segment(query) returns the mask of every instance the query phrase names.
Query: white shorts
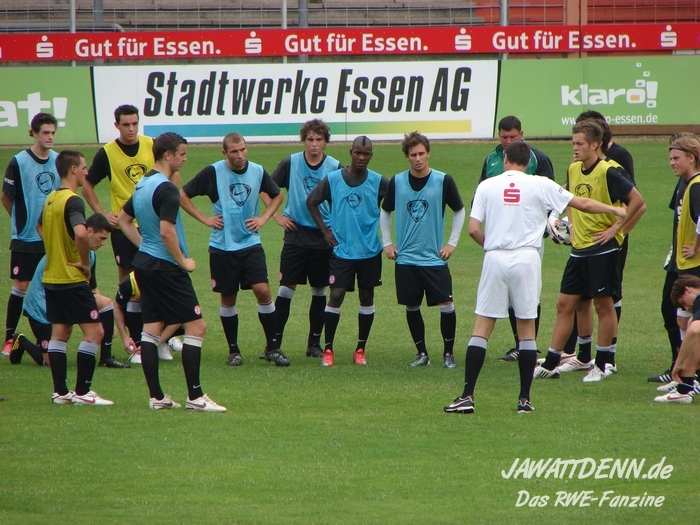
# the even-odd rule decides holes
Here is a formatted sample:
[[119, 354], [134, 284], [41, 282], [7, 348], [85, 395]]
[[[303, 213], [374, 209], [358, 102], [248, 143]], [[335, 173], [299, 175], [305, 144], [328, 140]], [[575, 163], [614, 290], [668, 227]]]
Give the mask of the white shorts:
[[541, 290], [541, 256], [535, 248], [523, 248], [515, 250], [494, 250], [486, 252], [483, 263], [481, 276], [478, 288], [477, 296], [476, 315], [492, 318], [507, 318], [509, 304], [514, 310], [515, 316], [520, 319], [536, 319]]

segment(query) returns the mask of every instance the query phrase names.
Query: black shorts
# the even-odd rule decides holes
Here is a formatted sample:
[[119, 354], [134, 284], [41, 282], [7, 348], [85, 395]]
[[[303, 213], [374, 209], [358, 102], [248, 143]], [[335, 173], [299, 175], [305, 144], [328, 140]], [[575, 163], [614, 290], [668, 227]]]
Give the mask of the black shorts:
[[619, 278], [618, 251], [616, 250], [605, 254], [583, 257], [570, 257], [565, 268], [561, 283], [560, 292], [569, 295], [578, 295], [584, 298], [607, 297], [612, 297], [615, 302], [621, 298], [621, 287]]
[[53, 324], [59, 324], [72, 326], [77, 324], [96, 323], [100, 323], [100, 317], [95, 297], [87, 281], [84, 285], [58, 289], [45, 288], [46, 308], [46, 314], [47, 320]]
[[133, 270], [132, 261], [138, 250], [138, 247], [133, 244], [126, 236], [121, 229], [114, 228], [111, 234], [111, 242], [116, 263], [119, 267], [129, 271]]
[[36, 340], [36, 344], [41, 347], [44, 352], [46, 352], [48, 348], [48, 344], [51, 338], [52, 332], [52, 325], [43, 323], [24, 313], [26, 316], [33, 334]]
[[149, 271], [136, 268], [134, 274], [141, 293], [140, 301], [143, 324], [149, 323], [162, 322], [166, 325], [177, 324], [182, 324], [202, 318], [201, 309], [189, 275], [184, 271]]
[[32, 253], [11, 251], [10, 278], [19, 280], [20, 281], [31, 281], [34, 275], [36, 269], [39, 263], [44, 256], [44, 253]]
[[382, 264], [381, 253], [373, 257], [366, 259], [352, 260], [339, 258], [333, 254], [330, 260], [328, 284], [332, 288], [342, 288], [348, 291], [354, 291], [355, 277], [357, 275], [357, 283], [359, 288], [364, 289], [370, 289], [382, 285], [381, 274]]
[[268, 277], [265, 254], [261, 244], [234, 252], [224, 252], [210, 253], [210, 272], [213, 292], [229, 295], [237, 293], [239, 289], [248, 290], [255, 284], [268, 283]]
[[416, 306], [421, 304], [425, 293], [428, 307], [440, 304], [452, 302], [452, 278], [447, 265], [422, 267], [413, 265], [405, 265], [395, 264], [395, 272], [396, 294], [399, 305]]
[[285, 286], [301, 284], [306, 284], [308, 279], [309, 285], [313, 287], [326, 287], [328, 284], [329, 270], [329, 263], [332, 253], [332, 248], [322, 249], [317, 249], [305, 248], [289, 243], [285, 243], [282, 250], [280, 262], [280, 284]]

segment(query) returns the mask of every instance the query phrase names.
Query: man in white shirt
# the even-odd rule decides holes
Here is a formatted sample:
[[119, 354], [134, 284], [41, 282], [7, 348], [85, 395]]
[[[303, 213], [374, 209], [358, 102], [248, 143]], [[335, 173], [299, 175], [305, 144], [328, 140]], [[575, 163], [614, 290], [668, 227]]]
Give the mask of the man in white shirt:
[[591, 213], [609, 213], [624, 217], [624, 209], [606, 205], [590, 199], [575, 196], [554, 182], [544, 177], [534, 177], [524, 174], [530, 160], [530, 148], [524, 141], [512, 142], [505, 150], [503, 174], [483, 181], [477, 188], [470, 215], [469, 234], [486, 251], [477, 295], [476, 322], [467, 348], [463, 394], [444, 409], [446, 413], [474, 413], [474, 387], [484, 361], [488, 340], [498, 318], [508, 318], [509, 302], [515, 311], [520, 348], [519, 365], [521, 387], [517, 408], [519, 414], [534, 411], [530, 401], [530, 388], [536, 363], [535, 321], [541, 289], [541, 260], [542, 232], [545, 227], [549, 209], [561, 213], [569, 206]]

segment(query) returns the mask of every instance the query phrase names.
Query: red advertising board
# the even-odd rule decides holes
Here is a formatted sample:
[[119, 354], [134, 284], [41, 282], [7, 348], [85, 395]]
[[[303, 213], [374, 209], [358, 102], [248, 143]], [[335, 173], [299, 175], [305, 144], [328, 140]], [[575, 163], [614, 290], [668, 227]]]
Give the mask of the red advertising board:
[[382, 55], [538, 53], [657, 51], [700, 49], [700, 23], [670, 24], [558, 26], [484, 26], [339, 28], [224, 30], [161, 32], [95, 33], [41, 33], [0, 35], [0, 62], [22, 61], [121, 60], [260, 56], [335, 55]]

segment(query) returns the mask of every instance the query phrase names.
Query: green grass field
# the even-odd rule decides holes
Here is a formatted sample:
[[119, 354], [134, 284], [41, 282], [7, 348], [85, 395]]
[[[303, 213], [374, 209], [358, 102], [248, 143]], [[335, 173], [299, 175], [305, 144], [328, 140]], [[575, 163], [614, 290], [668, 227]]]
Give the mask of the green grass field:
[[[631, 236], [618, 354], [619, 374], [599, 384], [582, 384], [580, 374], [567, 374], [557, 381], [537, 381], [533, 387], [534, 414], [518, 415], [515, 410], [518, 391], [517, 365], [495, 360], [513, 345], [507, 321], [498, 323], [476, 391], [476, 413], [471, 416], [445, 415], [441, 408], [462, 392], [464, 352], [471, 330], [482, 252], [465, 231], [450, 263], [458, 318], [456, 370], [442, 369], [438, 310], [423, 308], [433, 365], [418, 370], [407, 367], [414, 353], [403, 310], [395, 301], [393, 262], [384, 260], [384, 285], [376, 291], [376, 318], [367, 349], [368, 367], [351, 365], [357, 327], [357, 294], [346, 297], [336, 342], [336, 367], [327, 370], [305, 355], [309, 288], [298, 288], [283, 345], [293, 365], [282, 369], [256, 359], [265, 344], [251, 291], [239, 294], [240, 344], [246, 364], [238, 369], [225, 366], [227, 349], [218, 317], [218, 296], [210, 291], [206, 227], [186, 217], [188, 243], [199, 268], [192, 275], [209, 328], [203, 350], [202, 382], [205, 391], [229, 410], [224, 414], [148, 411], [146, 383], [138, 366], [128, 370], [97, 369], [94, 390], [116, 402], [113, 407], [52, 406], [50, 372], [26, 358], [19, 367], [0, 360], [0, 434], [5, 445], [0, 460], [0, 524], [89, 523], [111, 524], [232, 523], [431, 523], [692, 523], [700, 510], [696, 473], [700, 455], [698, 406], [656, 405], [654, 385], [645, 379], [666, 369], [671, 358], [659, 308], [664, 272], [661, 265], [670, 246], [672, 218], [668, 205], [675, 182], [664, 141], [621, 139], [634, 156], [638, 186], [649, 209]], [[645, 459], [643, 472], [663, 459], [674, 468], [668, 479], [553, 478], [503, 479], [515, 459]], [[493, 143], [434, 143], [430, 165], [454, 175], [466, 204], [471, 200], [483, 159]], [[542, 323], [537, 346], [545, 352], [550, 342], [559, 280], [569, 251], [548, 241], [543, 266]], [[614, 508], [594, 500], [584, 507], [555, 505], [556, 492], [592, 491], [591, 496], [664, 496], [662, 507]], [[389, 176], [407, 168], [398, 144], [377, 144], [370, 168]], [[282, 231], [272, 220], [262, 231], [272, 290], [275, 295]], [[293, 145], [250, 145], [248, 157], [271, 172], [280, 159], [300, 148]], [[161, 378], [165, 391], [182, 403], [187, 395], [178, 353], [172, 363], [161, 363]], [[219, 146], [191, 146], [182, 182], [221, 156]], [[110, 297], [118, 284], [110, 246], [98, 252], [98, 285]], [[566, 142], [532, 142], [553, 158], [558, 182], [563, 182], [572, 147]], [[516, 506], [520, 491], [550, 498], [544, 507]], [[347, 165], [349, 144], [330, 144], [326, 151]], [[79, 335], [69, 343], [69, 387], [76, 377], [74, 355]], [[0, 288], [0, 302], [4, 305], [12, 282], [6, 276]], [[0, 149], [0, 166], [6, 166], [16, 149]], [[0, 237], [9, 242], [9, 220], [0, 223]], [[10, 252], [3, 251], [0, 268], [7, 272]], [[107, 184], [98, 185], [101, 202], [107, 203]], [[194, 202], [208, 210], [208, 200], [200, 198]], [[116, 339], [114, 354], [125, 357]], [[95, 147], [83, 149], [90, 161]]]

